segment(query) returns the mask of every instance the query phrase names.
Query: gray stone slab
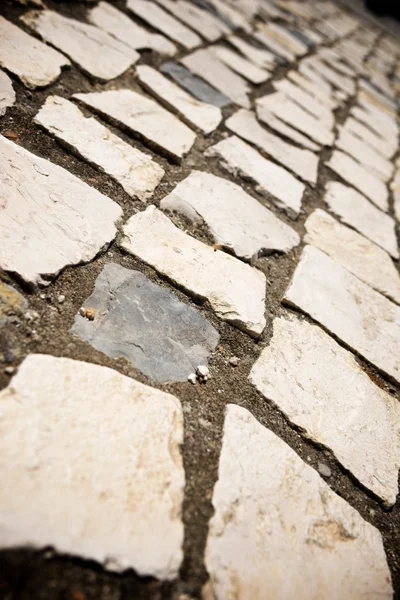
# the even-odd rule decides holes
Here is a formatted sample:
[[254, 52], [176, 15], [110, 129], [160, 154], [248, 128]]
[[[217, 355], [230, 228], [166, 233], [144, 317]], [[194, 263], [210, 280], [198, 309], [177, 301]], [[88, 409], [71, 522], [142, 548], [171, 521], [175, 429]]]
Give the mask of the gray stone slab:
[[215, 348], [219, 339], [218, 333], [208, 321], [193, 308], [179, 301], [176, 296], [166, 289], [152, 282], [140, 272], [128, 269], [116, 264], [106, 264], [96, 281], [94, 291], [83, 305], [96, 311], [94, 320], [89, 320], [77, 314], [71, 332], [89, 343], [96, 349], [113, 358], [124, 357], [147, 376], [159, 382], [186, 381], [189, 374], [195, 371], [198, 365], [207, 363], [208, 356]]
[[232, 104], [232, 101], [226, 96], [192, 73], [182, 65], [172, 62], [167, 62], [160, 66], [161, 72], [168, 75], [182, 87], [199, 100], [204, 102], [209, 103], [221, 108], [228, 105]]

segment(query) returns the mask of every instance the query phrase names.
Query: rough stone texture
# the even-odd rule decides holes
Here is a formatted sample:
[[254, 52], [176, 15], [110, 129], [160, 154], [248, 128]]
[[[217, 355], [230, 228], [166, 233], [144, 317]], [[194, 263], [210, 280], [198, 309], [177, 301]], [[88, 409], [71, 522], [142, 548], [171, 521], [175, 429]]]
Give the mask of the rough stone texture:
[[0, 135], [0, 171], [2, 184], [0, 195], [0, 240], [0, 267], [7, 271], [15, 272], [26, 282], [32, 284], [45, 284], [66, 266], [89, 261], [107, 244], [112, 241], [116, 233], [115, 224], [122, 214], [121, 208], [113, 201], [62, 168], [34, 155]]
[[6, 73], [0, 70], [0, 117], [6, 113], [6, 109], [14, 105], [16, 99], [16, 95], [11, 80]]
[[312, 141], [306, 136], [302, 134], [296, 129], [288, 125], [277, 117], [269, 110], [266, 107], [256, 104], [256, 113], [259, 120], [270, 128], [301, 146], [312, 151], [318, 152], [321, 150], [321, 146]]
[[342, 131], [347, 131], [366, 143], [380, 154], [387, 159], [391, 159], [397, 148], [397, 141], [393, 142], [385, 137], [385, 138], [380, 137], [365, 125], [359, 121], [351, 117], [349, 117], [343, 125]]
[[373, 202], [377, 206], [381, 209], [387, 211], [388, 209], [388, 191], [386, 185], [376, 177], [369, 170], [365, 168], [359, 163], [341, 151], [335, 150], [331, 156], [330, 160], [324, 164], [329, 167], [348, 183], [353, 186]]
[[190, 175], [175, 187], [173, 191], [161, 201], [161, 209], [180, 212], [194, 222], [205, 221], [216, 243], [233, 251], [238, 257], [251, 261], [272, 251], [287, 252], [300, 243], [300, 237], [293, 229], [281, 221], [271, 212], [250, 195], [243, 191], [241, 187], [225, 179], [204, 172], [192, 171]]
[[346, 97], [354, 95], [356, 90], [355, 83], [353, 79], [337, 72], [336, 70], [329, 67], [326, 63], [314, 56], [310, 58], [304, 59], [300, 65], [299, 70], [305, 74], [311, 70], [319, 77], [327, 81], [346, 95]]
[[272, 339], [251, 370], [250, 380], [266, 398], [273, 401], [292, 423], [301, 429], [308, 438], [331, 449], [339, 461], [367, 488], [375, 494], [389, 507], [395, 503], [398, 490], [398, 472], [400, 465], [400, 405], [397, 400], [376, 386], [361, 368], [352, 354], [344, 349], [319, 327], [296, 318], [279, 318], [274, 320]]
[[360, 232], [382, 248], [395, 258], [399, 257], [395, 228], [395, 222], [393, 218], [379, 210], [372, 204], [361, 194], [354, 189], [337, 182], [327, 182], [324, 200], [332, 211], [344, 222]]
[[318, 98], [316, 98], [311, 94], [287, 79], [282, 79], [273, 83], [274, 88], [288, 97], [292, 101], [297, 104], [306, 111], [313, 114], [315, 118], [322, 121], [325, 126], [330, 130], [331, 130], [335, 122], [332, 110], [331, 108]]
[[311, 95], [317, 100], [317, 99], [332, 110], [338, 107], [338, 101], [334, 99], [331, 85], [327, 82], [321, 81], [323, 82], [316, 83], [298, 71], [292, 70], [286, 76], [298, 86]]
[[379, 146], [376, 146], [385, 157], [391, 158], [397, 149], [397, 137], [396, 128], [392, 121], [387, 122], [381, 112], [379, 115], [369, 110], [365, 110], [354, 105], [350, 112], [355, 118], [358, 121], [372, 131], [378, 139], [383, 141], [384, 145], [381, 142]]
[[45, 104], [37, 114], [34, 121], [43, 127], [73, 151], [108, 174], [119, 183], [129, 195], [136, 196], [143, 201], [149, 200], [164, 174], [163, 168], [152, 160], [150, 156], [133, 147], [111, 132], [94, 118], [88, 118], [72, 103], [58, 96], [49, 96]]
[[217, 251], [179, 230], [162, 212], [152, 206], [130, 218], [123, 228], [124, 236], [120, 243], [121, 247], [139, 258], [173, 281], [195, 297], [209, 301], [210, 305], [219, 317], [255, 337], [261, 334], [265, 325], [264, 308], [266, 282], [264, 274], [227, 254]]
[[215, 511], [210, 523], [205, 560], [210, 577], [207, 600], [265, 600], [273, 598], [307, 600], [366, 600], [371, 597], [392, 598], [391, 580], [380, 532], [368, 523], [344, 500], [334, 493], [313, 468], [309, 466], [283, 441], [262, 425], [244, 408], [228, 404], [225, 420], [222, 450], [219, 463], [219, 478], [215, 486], [212, 500]]
[[95, 348], [113, 358], [123, 357], [130, 361], [133, 365], [149, 377], [159, 382], [174, 381], [186, 381], [188, 376], [201, 364], [206, 364], [210, 352], [214, 350], [219, 340], [218, 332], [193, 308], [179, 301], [176, 296], [166, 289], [153, 283], [140, 272], [124, 268], [116, 264], [106, 264], [96, 281], [94, 291], [84, 304], [95, 311], [95, 319], [91, 321], [77, 314], [71, 332], [88, 342]]
[[27, 300], [17, 290], [1, 281], [0, 282], [0, 327], [7, 323], [10, 317], [21, 314], [28, 306]]
[[115, 78], [123, 73], [139, 59], [139, 55], [135, 50], [120, 42], [104, 31], [92, 25], [68, 18], [51, 10], [30, 11], [21, 17], [22, 21], [36, 32], [46, 41], [53, 45], [68, 56], [71, 60], [79, 65], [82, 70], [92, 76], [104, 81]]
[[29, 35], [18, 27], [0, 16], [0, 65], [18, 77], [24, 85], [32, 89], [49, 85], [55, 81], [60, 75], [62, 67], [70, 65], [70, 61], [64, 56], [50, 47]]
[[156, 0], [160, 5], [199, 34], [206, 40], [210, 42], [216, 41], [223, 35], [230, 33], [231, 29], [225, 23], [212, 13], [184, 0]]
[[120, 89], [101, 92], [96, 92], [84, 94], [75, 94], [73, 97], [94, 109], [120, 127], [126, 129], [131, 133], [140, 135], [145, 141], [170, 155], [176, 160], [180, 160], [191, 148], [196, 138], [195, 133], [173, 115], [154, 101], [129, 89]]
[[267, 70], [271, 70], [275, 68], [277, 64], [277, 59], [274, 54], [264, 49], [261, 49], [248, 43], [238, 36], [234, 35], [227, 36], [227, 41], [243, 54], [246, 58], [258, 66]]
[[222, 114], [220, 109], [214, 105], [201, 102], [195, 99], [181, 88], [173, 83], [156, 70], [151, 67], [145, 65], [141, 65], [136, 68], [137, 75], [142, 86], [156, 97], [160, 102], [164, 104], [172, 111], [176, 113], [191, 126], [207, 135], [215, 130], [218, 126], [222, 119]]
[[233, 132], [249, 142], [257, 146], [268, 155], [306, 181], [314, 185], [317, 180], [318, 156], [308, 150], [304, 150], [287, 143], [280, 138], [272, 134], [266, 129], [259, 124], [253, 112], [242, 109], [235, 113], [225, 122], [225, 126]]
[[360, 139], [352, 134], [348, 131], [341, 129], [335, 143], [336, 146], [348, 154], [357, 161], [377, 178], [386, 183], [392, 178], [393, 172], [393, 166], [390, 161], [381, 156], [378, 152], [369, 146]]
[[296, 55], [266, 31], [262, 29], [257, 29], [253, 34], [254, 39], [258, 41], [264, 47], [265, 47], [272, 52], [278, 57], [280, 58], [280, 62], [285, 62], [283, 63], [291, 62], [296, 60]]
[[306, 246], [283, 299], [308, 314], [338, 338], [393, 379], [400, 381], [400, 308], [357, 278], [321, 251], [311, 246]]
[[395, 216], [398, 221], [400, 221], [400, 162], [397, 161], [395, 174], [390, 186], [393, 194], [394, 210]]
[[185, 478], [179, 446], [183, 441], [183, 416], [179, 400], [170, 394], [148, 387], [111, 369], [74, 360], [41, 355], [30, 355], [24, 361], [8, 387], [0, 393], [1, 416], [0, 423], [0, 477], [8, 483], [0, 490], [0, 508], [1, 548], [32, 546], [39, 548], [52, 546], [58, 551], [103, 563], [107, 569], [120, 571], [132, 567], [138, 574], [170, 579], [177, 577], [182, 558], [183, 527], [181, 515]]
[[298, 57], [307, 53], [309, 49], [299, 38], [295, 36], [287, 29], [271, 21], [266, 24], [260, 25], [260, 29], [288, 51], [293, 54], [294, 57]]
[[207, 149], [205, 156], [218, 156], [222, 161], [222, 165], [230, 172], [239, 173], [255, 181], [258, 186], [257, 191], [273, 195], [275, 204], [292, 214], [297, 215], [301, 208], [301, 203], [305, 186], [287, 171], [264, 158], [250, 146], [235, 136], [232, 136]]
[[386, 252], [363, 236], [341, 224], [321, 209], [316, 209], [308, 218], [305, 223], [306, 235], [304, 239], [307, 243], [314, 245], [327, 254], [334, 260], [375, 289], [400, 304], [400, 276], [392, 261]]
[[260, 84], [271, 78], [272, 74], [264, 69], [256, 65], [236, 52], [222, 45], [215, 45], [210, 47], [210, 51], [220, 60], [239, 75], [241, 75], [250, 82], [254, 84]]

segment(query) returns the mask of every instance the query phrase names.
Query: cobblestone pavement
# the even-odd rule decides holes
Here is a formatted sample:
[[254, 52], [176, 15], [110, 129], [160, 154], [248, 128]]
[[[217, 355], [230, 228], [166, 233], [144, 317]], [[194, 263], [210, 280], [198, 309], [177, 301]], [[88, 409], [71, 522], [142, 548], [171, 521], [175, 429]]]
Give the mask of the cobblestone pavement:
[[400, 461], [400, 278], [399, 274], [400, 166], [397, 96], [400, 91], [400, 43], [376, 21], [330, 1], [267, 0], [127, 0], [73, 3], [47, 0], [4, 0], [0, 8], [0, 473], [0, 598], [10, 600], [195, 600], [350, 600], [400, 597], [400, 510], [397, 498]]

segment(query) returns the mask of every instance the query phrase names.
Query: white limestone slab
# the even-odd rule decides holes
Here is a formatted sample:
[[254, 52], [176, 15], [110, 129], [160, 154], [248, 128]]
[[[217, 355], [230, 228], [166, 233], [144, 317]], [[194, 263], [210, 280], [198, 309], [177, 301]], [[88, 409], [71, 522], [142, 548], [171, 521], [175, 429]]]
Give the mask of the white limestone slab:
[[169, 40], [160, 34], [154, 34], [139, 25], [131, 19], [124, 13], [107, 2], [102, 1], [88, 12], [88, 20], [93, 24], [105, 31], [121, 42], [134, 49], [150, 49], [161, 54], [172, 56], [177, 53], [177, 47]]
[[357, 106], [353, 106], [349, 113], [360, 121], [370, 129], [378, 136], [382, 138], [388, 142], [393, 150], [391, 156], [389, 158], [393, 155], [397, 148], [398, 129], [395, 122], [391, 119], [386, 117], [384, 113], [376, 111], [372, 109], [367, 109]]
[[204, 10], [195, 4], [182, 0], [157, 0], [157, 3], [167, 10], [206, 40], [210, 42], [216, 41], [223, 35], [230, 33], [231, 29], [220, 19], [209, 11]]
[[313, 57], [304, 59], [301, 64], [299, 68], [301, 72], [301, 65], [303, 65], [316, 72], [321, 77], [343, 92], [347, 96], [351, 96], [355, 94], [356, 90], [354, 79], [339, 73], [330, 67], [316, 56]]
[[273, 83], [274, 88], [279, 92], [281, 92], [291, 100], [300, 106], [304, 110], [323, 122], [330, 130], [334, 125], [335, 121], [332, 110], [319, 100], [314, 98], [313, 95], [305, 91], [300, 87], [294, 84], [289, 79], [282, 79]]
[[295, 58], [302, 56], [308, 52], [308, 47], [299, 39], [290, 33], [289, 31], [275, 23], [270, 21], [270, 22], [261, 24], [259, 27], [262, 32], [271, 39], [275, 40], [279, 46], [287, 51], [287, 56], [289, 59], [289, 54]]
[[192, 72], [200, 77], [229, 98], [235, 103], [245, 108], [250, 108], [250, 101], [248, 95], [250, 88], [244, 79], [235, 73], [215, 56], [209, 49], [202, 49], [186, 56], [179, 61]]
[[165, 77], [154, 68], [144, 65], [140, 65], [135, 69], [140, 82], [145, 89], [151, 93], [163, 104], [169, 109], [177, 114], [191, 126], [205, 134], [209, 134], [217, 128], [222, 119], [221, 109], [216, 106], [202, 102], [196, 99], [188, 93]]
[[184, 531], [181, 517], [185, 477], [180, 450], [183, 439], [183, 416], [180, 402], [176, 397], [140, 383], [109, 368], [69, 359], [37, 354], [27, 357], [7, 388], [0, 392], [1, 415], [0, 422], [0, 475], [7, 484], [0, 489], [0, 508], [1, 548], [33, 546], [40, 549], [51, 545], [57, 551], [100, 562], [109, 570], [120, 571], [130, 568], [141, 574], [168, 580], [177, 578], [183, 555], [182, 548]]
[[266, 282], [264, 274], [259, 271], [224, 252], [217, 251], [180, 230], [160, 211], [151, 205], [144, 211], [138, 213], [129, 219], [123, 229], [124, 235], [120, 243], [122, 248], [145, 262], [187, 291], [191, 295], [209, 302], [212, 308], [220, 318], [255, 337], [259, 337], [265, 326], [265, 303]]
[[270, 72], [254, 64], [236, 52], [222, 45], [209, 46], [210, 51], [219, 59], [234, 71], [245, 78], [247, 80], [254, 84], [260, 84], [270, 79], [272, 75]]
[[187, 49], [191, 49], [201, 44], [201, 38], [193, 31], [169, 14], [159, 6], [149, 0], [127, 0], [126, 8], [142, 19], [152, 27], [176, 42], [180, 44]]
[[400, 308], [357, 278], [325, 254], [312, 246], [306, 246], [304, 250], [289, 287], [283, 299], [308, 314], [338, 338], [379, 369], [394, 379], [400, 382]]
[[7, 74], [0, 70], [0, 117], [6, 113], [7, 108], [13, 106], [16, 100], [16, 95], [11, 80]]
[[123, 213], [117, 204], [64, 169], [31, 153], [0, 135], [0, 208], [0, 268], [15, 273], [26, 282], [32, 285], [49, 283], [64, 267], [92, 260], [101, 249], [112, 241], [116, 234], [116, 223]]
[[261, 27], [253, 32], [252, 37], [258, 41], [259, 43], [270, 51], [271, 51], [279, 57], [287, 62], [294, 62], [296, 59], [296, 55], [284, 45], [277, 40]]
[[259, 67], [269, 70], [273, 70], [277, 64], [276, 56], [272, 53], [254, 46], [248, 43], [241, 38], [235, 35], [229, 35], [226, 39], [229, 43], [242, 53], [242, 55]]
[[254, 181], [257, 185], [257, 191], [263, 194], [272, 194], [273, 202], [283, 209], [291, 214], [298, 215], [301, 209], [301, 204], [305, 186], [287, 171], [264, 158], [253, 148], [235, 136], [231, 136], [208, 148], [204, 155], [208, 156], [219, 157], [224, 167], [230, 172], [237, 173]]
[[129, 89], [120, 89], [99, 92], [76, 94], [72, 96], [95, 110], [117, 125], [143, 137], [148, 143], [167, 153], [179, 161], [190, 149], [195, 141], [197, 135], [177, 118], [154, 101]]
[[241, 109], [235, 113], [225, 122], [225, 126], [233, 132], [252, 144], [254, 144], [278, 162], [304, 180], [314, 185], [317, 180], [318, 156], [308, 150], [302, 149], [287, 143], [279, 137], [272, 134], [259, 124], [253, 112], [248, 111], [244, 109]]
[[142, 201], [149, 200], [164, 174], [164, 169], [152, 160], [152, 157], [131, 146], [105, 127], [94, 118], [86, 118], [80, 110], [72, 103], [58, 96], [50, 96], [36, 116], [34, 121], [43, 127], [70, 149], [109, 175], [119, 183], [129, 195], [138, 197]]
[[24, 23], [48, 42], [64, 53], [86, 73], [101, 80], [106, 81], [117, 77], [123, 73], [139, 59], [139, 54], [133, 49], [122, 43], [104, 31], [92, 25], [69, 18], [50, 10], [26, 12], [21, 18]]
[[300, 237], [293, 229], [281, 221], [270, 211], [251, 196], [244, 192], [241, 187], [227, 180], [208, 173], [197, 171], [192, 171], [189, 176], [177, 185], [172, 192], [161, 201], [160, 207], [164, 210], [175, 211], [183, 214], [193, 222], [197, 223], [205, 221], [213, 238], [221, 247], [230, 249], [237, 256], [251, 262], [261, 256], [269, 254], [273, 251], [287, 252], [300, 243]]
[[310, 139], [277, 117], [269, 110], [264, 106], [260, 105], [256, 103], [256, 113], [259, 120], [276, 132], [281, 134], [286, 138], [305, 148], [318, 153], [321, 149], [321, 146]]
[[397, 144], [396, 137], [393, 141], [385, 137], [381, 137], [376, 134], [364, 124], [354, 118], [348, 117], [345, 122], [342, 129], [350, 133], [358, 138], [371, 147], [382, 156], [387, 159], [390, 159], [397, 150]]
[[308, 218], [305, 223], [306, 235], [304, 240], [308, 243], [317, 247], [360, 279], [378, 291], [400, 304], [400, 276], [388, 254], [382, 249], [363, 236], [341, 224], [323, 210], [317, 208]]
[[377, 178], [386, 184], [392, 177], [394, 168], [392, 163], [372, 148], [365, 143], [359, 138], [355, 136], [347, 129], [341, 128], [335, 142], [336, 147], [342, 150], [348, 154], [368, 170]]
[[366, 600], [370, 595], [387, 600], [392, 599], [391, 579], [380, 532], [366, 521], [344, 500], [332, 491], [315, 470], [309, 466], [282, 440], [262, 425], [244, 408], [230, 404], [226, 412], [218, 475], [212, 498], [214, 514], [210, 522], [204, 562], [211, 579], [204, 588], [203, 600], [265, 600], [270, 599], [323, 600]]
[[233, 6], [229, 4], [223, 0], [209, 0], [208, 4], [210, 4], [217, 12], [218, 16], [222, 19], [224, 19], [234, 26], [235, 29], [241, 29], [247, 32], [251, 32], [251, 27], [248, 18]]
[[297, 85], [309, 93], [316, 99], [318, 99], [328, 106], [329, 108], [334, 109], [338, 107], [338, 102], [333, 98], [332, 87], [326, 80], [319, 79], [318, 84], [303, 73], [299, 71], [292, 70], [288, 72], [287, 77]]
[[0, 66], [4, 68], [18, 77], [24, 85], [31, 89], [38, 87], [44, 87], [54, 82], [59, 76], [61, 72], [61, 68], [70, 65], [70, 61], [65, 56], [36, 39], [1, 16], [0, 17]]

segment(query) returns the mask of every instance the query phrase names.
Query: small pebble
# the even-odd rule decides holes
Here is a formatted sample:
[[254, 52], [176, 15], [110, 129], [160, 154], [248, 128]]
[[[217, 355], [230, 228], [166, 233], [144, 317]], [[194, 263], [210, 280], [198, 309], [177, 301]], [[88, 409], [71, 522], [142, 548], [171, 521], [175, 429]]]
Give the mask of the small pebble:
[[5, 370], [4, 370], [7, 375], [11, 375], [15, 372], [15, 368], [11, 366], [7, 367], [6, 366]]
[[32, 310], [28, 310], [24, 315], [25, 319], [29, 322], [40, 319], [39, 318], [39, 313], [36, 311]]
[[188, 377], [189, 378], [187, 378], [190, 383], [195, 384], [197, 379], [195, 373], [191, 373]]
[[323, 463], [318, 462], [318, 472], [322, 475], [326, 477], [330, 477], [332, 473], [330, 468], [326, 465]]
[[370, 516], [373, 517], [375, 516], [375, 510], [373, 509], [369, 509]]
[[41, 300], [42, 299], [46, 299], [46, 294], [42, 293], [40, 295]]
[[236, 356], [234, 356], [229, 359], [229, 364], [234, 367], [237, 367], [239, 364], [240, 359]]
[[95, 313], [94, 309], [90, 308], [87, 308], [86, 311], [86, 315], [85, 315], [87, 319], [91, 321], [94, 320], [95, 316]]
[[61, 305], [65, 300], [65, 295], [61, 294], [58, 297], [58, 301]]
[[79, 310], [79, 314], [83, 317], [87, 316], [86, 315], [86, 309], [83, 307], [82, 306]]
[[209, 370], [207, 366], [203, 365], [199, 365], [196, 370], [196, 373], [198, 377], [202, 379], [207, 378], [208, 378], [209, 374]]

